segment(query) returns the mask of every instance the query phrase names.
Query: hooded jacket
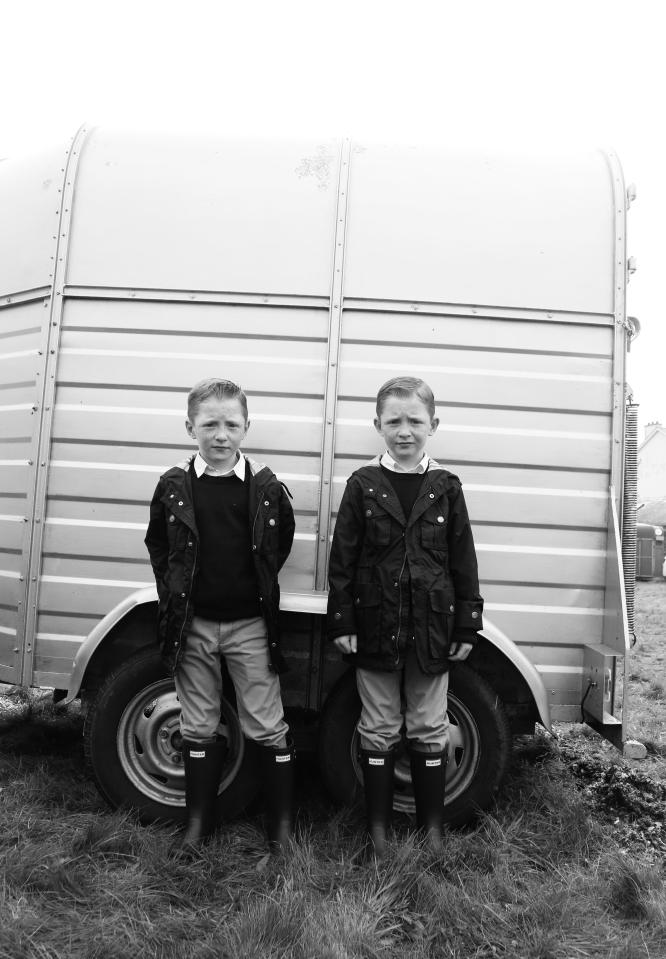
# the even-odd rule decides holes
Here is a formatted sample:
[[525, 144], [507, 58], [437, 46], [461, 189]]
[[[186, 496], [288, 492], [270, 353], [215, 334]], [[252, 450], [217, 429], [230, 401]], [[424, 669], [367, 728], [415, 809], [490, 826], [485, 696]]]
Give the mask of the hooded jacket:
[[392, 671], [401, 667], [404, 653], [399, 641], [407, 627], [407, 609], [411, 613], [409, 625], [419, 666], [424, 673], [434, 675], [449, 670], [448, 652], [455, 632], [472, 644], [482, 626], [483, 601], [479, 592], [476, 552], [460, 480], [431, 459], [409, 518], [405, 517], [398, 498], [377, 459], [355, 471], [349, 478], [337, 517], [329, 565], [328, 634], [330, 639], [349, 634], [357, 634], [358, 653], [344, 657], [361, 668]]
[[[158, 619], [158, 638], [163, 658], [172, 671], [176, 669], [186, 643], [194, 612], [191, 599], [199, 568], [199, 536], [195, 520], [190, 466], [195, 454], [167, 471], [159, 479], [150, 507], [150, 518], [145, 540], [156, 581], [159, 600]], [[259, 592], [260, 607], [266, 624], [271, 668], [278, 673], [286, 667], [281, 654], [278, 619], [280, 594], [277, 576], [291, 549], [295, 526], [293, 512], [284, 486], [269, 468], [246, 457], [246, 480], [249, 484], [248, 526], [251, 534], [251, 545]]]

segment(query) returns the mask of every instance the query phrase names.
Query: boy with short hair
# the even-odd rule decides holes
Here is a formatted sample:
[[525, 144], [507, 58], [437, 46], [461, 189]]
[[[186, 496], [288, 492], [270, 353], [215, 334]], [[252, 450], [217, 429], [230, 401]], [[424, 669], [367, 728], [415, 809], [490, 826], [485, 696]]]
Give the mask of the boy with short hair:
[[[357, 685], [362, 705], [359, 728], [369, 838], [376, 857], [384, 855], [393, 802], [394, 753], [405, 724], [418, 824], [432, 850], [441, 850], [446, 761], [448, 757], [447, 691], [449, 663], [465, 659], [473, 647], [482, 624], [483, 601], [479, 592], [476, 554], [460, 480], [428, 456], [425, 445], [438, 426], [432, 389], [420, 378], [397, 377], [382, 385], [377, 396], [375, 427], [386, 443], [386, 452], [351, 474], [337, 516], [329, 567], [328, 634], [337, 647], [356, 668]], [[403, 693], [406, 705], [403, 718], [401, 703]]]
[[240, 447], [249, 427], [246, 395], [234, 382], [215, 378], [201, 381], [188, 393], [186, 429], [199, 451], [161, 476], [150, 506], [150, 520], [145, 540], [156, 580], [159, 599], [158, 630], [163, 657], [173, 671], [181, 709], [181, 727], [186, 785], [187, 824], [183, 845], [199, 845], [214, 831], [216, 798], [228, 744], [218, 736], [222, 688], [221, 656], [225, 661], [236, 691], [239, 718], [244, 735], [259, 744], [268, 812], [268, 836], [272, 851], [283, 847], [291, 833], [292, 774], [294, 754], [284, 716], [277, 673], [283, 670], [278, 627], [279, 599], [278, 573], [291, 549], [296, 524], [284, 487], [269, 468], [244, 456]]

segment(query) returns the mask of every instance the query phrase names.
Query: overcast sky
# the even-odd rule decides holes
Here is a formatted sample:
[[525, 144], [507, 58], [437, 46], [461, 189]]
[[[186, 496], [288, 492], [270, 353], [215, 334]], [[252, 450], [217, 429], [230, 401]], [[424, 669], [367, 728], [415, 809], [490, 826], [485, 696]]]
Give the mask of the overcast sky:
[[620, 155], [627, 183], [636, 182], [639, 197], [630, 209], [628, 253], [636, 257], [638, 268], [629, 285], [628, 312], [638, 317], [643, 330], [632, 351], [629, 378], [641, 407], [640, 423], [666, 419], [664, 314], [661, 289], [666, 255], [666, 170], [663, 127], [666, 97], [663, 4], [658, 0], [550, 0], [457, 0], [402, 0], [274, 0], [224, 0], [79, 2], [75, 0], [0, 0], [0, 158], [69, 138], [83, 121], [118, 126], [286, 135], [301, 133], [418, 142], [447, 142], [505, 146], [613, 147]]

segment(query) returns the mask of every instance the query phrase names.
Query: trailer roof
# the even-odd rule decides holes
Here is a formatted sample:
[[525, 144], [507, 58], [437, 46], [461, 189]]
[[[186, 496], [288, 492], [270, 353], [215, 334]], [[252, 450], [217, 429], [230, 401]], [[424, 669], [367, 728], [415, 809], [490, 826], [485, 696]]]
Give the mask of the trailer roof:
[[[185, 138], [167, 134], [133, 134], [92, 127], [87, 131], [78, 160], [66, 280], [69, 286], [260, 293], [270, 296], [330, 297], [335, 244], [345, 242], [343, 295], [347, 298], [608, 314], [613, 312], [616, 218], [625, 197], [620, 175], [601, 150], [573, 155], [515, 155], [486, 151], [321, 140], [281, 141], [258, 139]], [[0, 294], [49, 284], [51, 247], [65, 167], [63, 150], [55, 150], [29, 162], [6, 161], [0, 169], [0, 258], [4, 273]], [[337, 222], [340, 193], [347, 194], [346, 222]]]

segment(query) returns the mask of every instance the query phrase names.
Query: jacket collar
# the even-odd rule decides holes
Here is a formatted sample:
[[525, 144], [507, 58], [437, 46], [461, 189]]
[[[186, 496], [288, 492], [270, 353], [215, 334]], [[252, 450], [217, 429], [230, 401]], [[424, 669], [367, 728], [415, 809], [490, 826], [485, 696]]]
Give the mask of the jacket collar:
[[429, 459], [428, 470], [424, 477], [419, 493], [408, 519], [405, 518], [401, 505], [391, 483], [386, 478], [381, 469], [379, 456], [355, 472], [363, 486], [364, 493], [381, 502], [382, 508], [396, 519], [399, 523], [407, 528], [413, 525], [433, 503], [436, 498], [449, 486], [451, 479], [455, 479], [454, 475], [439, 465], [434, 459]]

